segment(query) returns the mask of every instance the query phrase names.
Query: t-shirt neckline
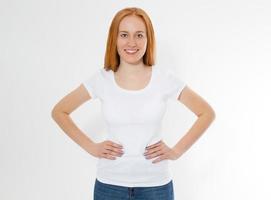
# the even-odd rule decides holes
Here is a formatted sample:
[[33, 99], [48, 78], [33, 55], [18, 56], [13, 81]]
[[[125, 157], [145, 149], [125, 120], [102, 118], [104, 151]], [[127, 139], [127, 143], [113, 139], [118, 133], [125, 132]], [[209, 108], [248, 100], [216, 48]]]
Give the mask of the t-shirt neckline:
[[151, 72], [151, 76], [149, 81], [147, 85], [143, 88], [138, 90], [133, 90], [125, 89], [119, 86], [115, 79], [114, 73], [113, 70], [110, 70], [111, 74], [111, 78], [115, 87], [119, 90], [123, 92], [130, 93], [141, 93], [147, 90], [151, 87], [154, 77], [154, 75], [155, 67], [152, 66]]

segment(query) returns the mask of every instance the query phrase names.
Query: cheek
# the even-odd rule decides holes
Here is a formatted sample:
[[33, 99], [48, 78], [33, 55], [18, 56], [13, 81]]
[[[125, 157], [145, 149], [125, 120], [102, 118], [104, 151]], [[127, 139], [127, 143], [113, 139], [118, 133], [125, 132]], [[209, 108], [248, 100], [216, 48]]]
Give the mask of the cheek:
[[125, 43], [122, 41], [117, 41], [117, 50], [119, 54], [122, 53], [124, 46], [125, 48]]
[[143, 40], [138, 43], [141, 48], [146, 48], [147, 46], [147, 40]]
[[118, 49], [119, 48], [123, 48], [124, 47], [126, 43], [125, 40], [118, 39], [117, 42]]

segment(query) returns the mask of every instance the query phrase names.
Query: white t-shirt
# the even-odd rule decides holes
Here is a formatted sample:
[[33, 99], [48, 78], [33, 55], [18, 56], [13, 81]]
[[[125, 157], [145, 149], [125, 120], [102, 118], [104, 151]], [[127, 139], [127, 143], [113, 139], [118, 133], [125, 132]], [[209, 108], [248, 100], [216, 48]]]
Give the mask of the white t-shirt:
[[97, 179], [104, 183], [129, 187], [136, 187], [159, 186], [168, 183], [172, 178], [168, 164], [169, 160], [164, 160], [157, 163], [151, 163], [157, 158], [147, 159], [144, 157], [145, 147], [155, 143], [162, 139], [161, 124], [166, 108], [167, 99], [177, 100], [178, 96], [185, 86], [185, 82], [179, 78], [170, 70], [161, 69], [157, 66], [153, 66], [151, 78], [148, 84], [145, 88], [138, 90], [128, 90], [119, 86], [115, 80], [113, 70], [106, 71], [104, 68], [100, 68], [89, 77], [83, 81], [83, 84], [88, 91], [92, 99], [99, 99], [101, 102], [101, 111], [106, 125], [107, 139], [122, 145], [124, 153], [121, 157], [117, 156], [115, 160], [103, 158], [99, 158], [97, 165]]

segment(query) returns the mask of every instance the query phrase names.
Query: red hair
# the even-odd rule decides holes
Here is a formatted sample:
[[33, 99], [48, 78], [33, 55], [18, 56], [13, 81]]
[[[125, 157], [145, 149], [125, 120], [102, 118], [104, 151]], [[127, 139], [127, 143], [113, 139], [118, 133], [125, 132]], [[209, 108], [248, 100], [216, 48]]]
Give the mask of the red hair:
[[155, 40], [154, 31], [151, 20], [145, 11], [139, 8], [135, 7], [129, 7], [121, 10], [117, 12], [112, 21], [111, 24], [108, 35], [107, 42], [105, 57], [104, 62], [104, 67], [107, 71], [111, 69], [115, 72], [118, 68], [120, 63], [120, 57], [117, 51], [117, 40], [119, 25], [121, 20], [125, 17], [130, 15], [134, 15], [140, 17], [144, 22], [146, 27], [147, 35], [147, 44], [146, 51], [143, 57], [143, 63], [148, 66], [151, 66], [155, 64]]

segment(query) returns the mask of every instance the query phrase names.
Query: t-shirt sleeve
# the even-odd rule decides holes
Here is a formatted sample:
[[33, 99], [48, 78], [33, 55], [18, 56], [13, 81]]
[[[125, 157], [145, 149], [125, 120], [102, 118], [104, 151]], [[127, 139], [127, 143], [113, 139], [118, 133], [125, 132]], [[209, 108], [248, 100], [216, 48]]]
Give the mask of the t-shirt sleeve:
[[165, 87], [166, 99], [177, 100], [180, 94], [185, 87], [186, 86], [186, 82], [182, 79], [177, 76], [172, 70], [167, 70], [167, 72], [165, 74], [166, 80]]
[[102, 70], [98, 69], [88, 77], [85, 79], [84, 79], [82, 83], [83, 85], [87, 90], [89, 94], [93, 100], [101, 97], [102, 88], [101, 75], [101, 71]]

